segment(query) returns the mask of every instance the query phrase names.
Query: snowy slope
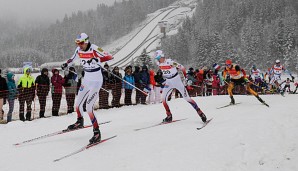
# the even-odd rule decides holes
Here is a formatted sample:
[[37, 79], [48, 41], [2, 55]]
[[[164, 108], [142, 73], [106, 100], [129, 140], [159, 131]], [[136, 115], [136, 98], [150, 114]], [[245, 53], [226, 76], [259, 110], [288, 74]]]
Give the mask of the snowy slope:
[[169, 32], [175, 30], [177, 30], [179, 26], [182, 22], [185, 17], [193, 14], [195, 8], [194, 8], [196, 4], [196, 0], [179, 0], [168, 7], [157, 11], [149, 15], [148, 16], [147, 20], [134, 30], [128, 35], [115, 41], [111, 44], [103, 48], [113, 53], [114, 58], [115, 59], [109, 62], [112, 66], [118, 66], [122, 67], [128, 65], [131, 61], [133, 59], [142, 54], [144, 48], [147, 52], [154, 51], [159, 44], [161, 36], [160, 29], [157, 22], [163, 21], [167, 21], [169, 26], [167, 30]]
[[[260, 104], [253, 96], [235, 96], [236, 101], [242, 104], [221, 109], [215, 109], [229, 102], [229, 96], [199, 97], [195, 99], [209, 118], [214, 118], [210, 124], [199, 132], [196, 128], [203, 124], [190, 105], [182, 99], [176, 99], [169, 102], [175, 119], [188, 118], [183, 121], [139, 131], [133, 129], [149, 126], [160, 122], [165, 116], [162, 104], [129, 106], [116, 109], [100, 110], [95, 112], [99, 122], [111, 120], [113, 122], [100, 126], [103, 138], [118, 134], [118, 137], [73, 156], [58, 162], [53, 162], [53, 160], [68, 154], [80, 148], [87, 143], [92, 134], [91, 128], [73, 132], [33, 142], [16, 148], [12, 144], [53, 132], [66, 128], [70, 124], [76, 120], [76, 114], [40, 119], [29, 122], [14, 121], [6, 125], [0, 125], [0, 134], [2, 138], [0, 142], [0, 171], [7, 171], [21, 170], [26, 171], [57, 171], [72, 170], [76, 171], [87, 170], [111, 170], [132, 171], [173, 170], [178, 171], [182, 170], [231, 171], [271, 171], [275, 170], [292, 171], [298, 170], [298, 122], [297, 95], [287, 95], [283, 97], [279, 95], [260, 96], [272, 107], [268, 108]], [[87, 114], [85, 114], [85, 124], [90, 124]]]

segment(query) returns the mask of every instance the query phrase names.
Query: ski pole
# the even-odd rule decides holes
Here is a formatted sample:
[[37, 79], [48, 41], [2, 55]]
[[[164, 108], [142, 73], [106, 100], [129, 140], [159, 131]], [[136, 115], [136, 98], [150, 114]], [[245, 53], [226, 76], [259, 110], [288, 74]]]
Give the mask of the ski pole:
[[143, 93], [143, 94], [147, 96], [148, 94], [144, 91], [138, 88], [132, 84], [124, 80], [118, 76], [108, 70], [103, 67], [100, 67], [111, 74], [119, 79], [133, 87], [137, 90], [138, 90]]

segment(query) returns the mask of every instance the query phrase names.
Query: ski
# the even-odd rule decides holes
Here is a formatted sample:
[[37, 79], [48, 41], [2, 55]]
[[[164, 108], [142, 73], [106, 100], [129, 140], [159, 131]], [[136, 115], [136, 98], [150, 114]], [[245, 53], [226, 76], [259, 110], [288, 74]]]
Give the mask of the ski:
[[137, 131], [146, 129], [158, 126], [172, 123], [184, 120], [188, 119], [186, 118], [182, 119], [180, 119], [174, 120], [170, 122], [163, 122], [153, 125], [141, 128], [135, 129], [133, 130]]
[[262, 102], [262, 104], [268, 107], [270, 106], [265, 102]]
[[110, 137], [102, 140], [96, 143], [94, 143], [86, 145], [78, 150], [75, 151], [69, 154], [54, 160], [52, 161], [54, 162], [61, 161], [61, 160], [72, 156], [81, 152], [97, 145], [107, 141], [113, 138], [117, 137], [117, 135]]
[[[92, 125], [89, 125], [85, 126], [82, 128], [77, 129], [73, 130], [66, 130], [68, 129], [58, 131], [53, 133], [48, 134], [38, 137], [31, 139], [18, 143], [12, 144], [16, 146], [17, 146], [28, 143], [38, 140], [54, 136], [66, 133], [75, 131], [87, 128], [92, 127]], [[104, 122], [98, 124], [100, 125], [105, 124], [110, 122], [112, 121], [108, 121]]]
[[213, 118], [212, 118], [208, 120], [203, 124], [203, 126], [197, 128], [197, 130], [201, 130], [203, 128], [209, 124], [207, 123], [210, 123], [211, 122]]
[[219, 107], [215, 108], [218, 109], [219, 109], [231, 106], [239, 104], [242, 104], [240, 103], [236, 103], [234, 104], [230, 104]]

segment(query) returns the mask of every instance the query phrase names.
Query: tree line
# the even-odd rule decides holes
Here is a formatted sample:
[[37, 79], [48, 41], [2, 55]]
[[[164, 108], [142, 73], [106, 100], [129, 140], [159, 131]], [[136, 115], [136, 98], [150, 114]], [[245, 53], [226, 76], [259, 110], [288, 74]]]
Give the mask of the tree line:
[[[249, 68], [255, 63], [260, 69], [266, 69], [272, 66], [276, 59], [280, 59], [287, 68], [294, 71], [298, 66], [298, 0], [205, 0], [200, 2], [193, 16], [186, 19], [176, 35], [168, 37], [162, 40], [162, 47], [169, 57], [178, 59], [185, 65], [194, 67], [210, 66], [214, 63], [222, 64], [228, 58], [244, 67]], [[197, 63], [197, 66], [192, 65]]]
[[1, 60], [0, 67], [21, 67], [23, 61], [30, 61], [41, 64], [46, 62], [59, 61], [70, 58], [76, 46], [74, 40], [79, 33], [84, 32], [88, 34], [92, 43], [102, 46], [118, 38], [127, 34], [139, 24], [146, 19], [147, 15], [174, 2], [176, 0], [124, 0], [121, 2], [115, 2], [113, 6], [108, 6], [104, 4], [100, 4], [93, 10], [73, 12], [71, 16], [66, 15], [62, 21], [58, 20], [49, 26], [36, 26], [33, 28], [28, 27], [24, 28], [17, 26], [15, 22], [0, 21], [0, 28], [2, 31], [0, 34], [0, 58]]

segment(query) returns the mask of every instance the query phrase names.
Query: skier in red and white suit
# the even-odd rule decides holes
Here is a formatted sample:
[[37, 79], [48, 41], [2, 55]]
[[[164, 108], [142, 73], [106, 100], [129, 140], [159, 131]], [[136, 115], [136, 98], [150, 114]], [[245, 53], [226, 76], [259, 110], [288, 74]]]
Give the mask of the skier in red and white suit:
[[193, 99], [191, 99], [178, 73], [178, 72], [177, 68], [183, 71], [184, 76], [186, 76], [186, 72], [184, 67], [180, 64], [176, 62], [171, 59], [165, 59], [165, 57], [162, 51], [161, 50], [157, 50], [155, 54], [156, 63], [159, 67], [160, 69], [163, 73], [163, 77], [165, 80], [162, 84], [162, 100], [167, 116], [163, 121], [164, 122], [171, 122], [172, 120], [172, 114], [167, 103], [168, 98], [171, 93], [173, 89], [177, 89], [182, 95], [185, 100], [191, 104], [193, 108], [197, 111], [198, 114], [201, 118], [204, 123], [207, 119], [205, 115]]
[[68, 125], [68, 130], [72, 130], [84, 127], [83, 110], [83, 105], [86, 100], [86, 109], [89, 116], [93, 125], [94, 136], [89, 140], [90, 144], [101, 141], [101, 134], [99, 128], [98, 123], [93, 111], [93, 106], [98, 97], [98, 93], [102, 85], [103, 81], [101, 63], [110, 60], [114, 58], [111, 55], [103, 51], [102, 49], [95, 45], [90, 43], [88, 35], [84, 33], [80, 33], [75, 41], [78, 46], [75, 51], [74, 55], [65, 63], [60, 67], [63, 69], [67, 67], [68, 65], [72, 65], [76, 59], [80, 59], [80, 62], [83, 67], [85, 73], [83, 83], [82, 81], [81, 86], [79, 89], [78, 96], [76, 100], [76, 110], [78, 118], [77, 117], [77, 122], [69, 126]]

